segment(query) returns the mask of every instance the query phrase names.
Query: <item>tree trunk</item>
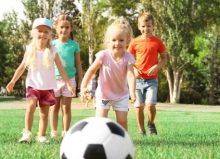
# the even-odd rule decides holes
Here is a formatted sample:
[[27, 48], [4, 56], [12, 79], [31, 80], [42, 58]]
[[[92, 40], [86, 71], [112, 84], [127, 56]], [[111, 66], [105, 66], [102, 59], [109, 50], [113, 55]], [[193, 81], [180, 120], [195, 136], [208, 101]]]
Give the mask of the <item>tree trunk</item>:
[[89, 64], [90, 66], [93, 62], [93, 58], [94, 50], [92, 46], [89, 46]]
[[179, 103], [180, 99], [181, 86], [182, 82], [183, 72], [181, 71], [173, 71], [173, 70], [168, 68], [165, 72], [166, 72], [166, 76], [168, 81], [169, 91], [170, 99], [170, 103]]

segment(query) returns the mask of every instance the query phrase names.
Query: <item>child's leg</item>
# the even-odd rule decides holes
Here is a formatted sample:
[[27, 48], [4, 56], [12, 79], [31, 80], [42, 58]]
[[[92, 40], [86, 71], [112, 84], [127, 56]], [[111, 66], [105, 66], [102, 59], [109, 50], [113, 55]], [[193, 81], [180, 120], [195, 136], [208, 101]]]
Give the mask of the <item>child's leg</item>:
[[[60, 97], [56, 97], [56, 104], [53, 106], [51, 106], [50, 111], [50, 119], [51, 133], [56, 133], [57, 131], [58, 123], [58, 119], [60, 107], [60, 102], [61, 98]], [[56, 137], [56, 134], [52, 134], [55, 135]]]
[[109, 109], [96, 108], [96, 117], [106, 117], [107, 118], [108, 117], [108, 113]]
[[140, 107], [136, 107], [136, 112], [137, 120], [137, 124], [140, 132], [145, 132], [144, 119], [145, 118], [144, 113], [144, 108], [146, 107], [142, 106], [138, 106]]
[[38, 135], [40, 136], [44, 136], [46, 135], [46, 131], [48, 119], [49, 107], [50, 106], [41, 106], [40, 109], [40, 117], [39, 126], [39, 130]]
[[63, 130], [64, 132], [68, 131], [69, 127], [70, 127], [71, 119], [71, 105], [72, 97], [62, 97], [62, 103], [61, 101], [62, 106], [62, 110], [63, 118], [62, 116], [63, 122]]
[[87, 99], [85, 105], [86, 109], [87, 108], [89, 103], [89, 99]]
[[127, 130], [127, 115], [128, 113], [124, 111], [116, 111], [116, 119], [119, 124]]
[[28, 100], [28, 104], [26, 109], [25, 120], [25, 130], [31, 131], [33, 123], [34, 115], [34, 113], [36, 109], [37, 99], [31, 98]]

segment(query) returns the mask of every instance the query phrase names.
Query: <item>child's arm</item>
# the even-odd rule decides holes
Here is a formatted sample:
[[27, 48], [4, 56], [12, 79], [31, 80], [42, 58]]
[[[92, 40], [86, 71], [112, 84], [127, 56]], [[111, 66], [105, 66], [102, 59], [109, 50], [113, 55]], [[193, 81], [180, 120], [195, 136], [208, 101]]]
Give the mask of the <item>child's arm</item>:
[[128, 69], [127, 76], [129, 89], [131, 100], [131, 102], [134, 102], [136, 100], [136, 96], [135, 92], [136, 88], [136, 78], [135, 77], [133, 65], [128, 65]]
[[82, 68], [80, 55], [78, 52], [75, 57], [77, 71], [78, 79], [78, 88], [80, 88], [82, 80]]
[[14, 74], [12, 79], [11, 80], [7, 85], [6, 88], [9, 93], [13, 91], [14, 86], [17, 81], [21, 76], [24, 72], [26, 67], [26, 55], [27, 57], [26, 53], [27, 54], [26, 52], [21, 63], [17, 69], [16, 70]]
[[148, 70], [147, 72], [148, 76], [152, 76], [156, 74], [166, 63], [167, 61], [167, 57], [166, 53], [161, 53], [160, 56], [160, 60], [158, 64], [153, 66], [149, 69]]
[[60, 58], [58, 54], [56, 54], [55, 57], [55, 63], [62, 77], [62, 78], [65, 82], [69, 91], [70, 91], [72, 96], [75, 96], [75, 92], [71, 85], [68, 77], [62, 65]]
[[99, 69], [101, 65], [100, 61], [96, 60], [94, 62], [89, 68], [85, 74], [82, 80], [81, 87], [81, 100], [83, 101], [85, 100], [87, 95], [86, 95], [88, 90], [87, 87], [89, 82], [94, 74], [96, 74], [97, 70]]

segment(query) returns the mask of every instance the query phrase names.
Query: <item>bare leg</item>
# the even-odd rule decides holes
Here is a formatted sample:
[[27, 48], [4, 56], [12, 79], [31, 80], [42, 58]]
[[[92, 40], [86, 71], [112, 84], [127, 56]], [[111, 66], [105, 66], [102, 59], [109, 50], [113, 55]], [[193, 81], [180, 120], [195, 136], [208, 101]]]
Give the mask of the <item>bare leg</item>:
[[96, 107], [96, 117], [106, 117], [107, 119], [108, 115], [108, 111], [110, 110], [106, 109], [102, 109], [98, 108], [98, 110]]
[[29, 102], [26, 109], [25, 120], [25, 130], [31, 131], [32, 130], [34, 115], [35, 109], [36, 111], [36, 106], [37, 100], [32, 98], [33, 99], [29, 99]]
[[56, 97], [56, 103], [55, 105], [50, 107], [50, 122], [51, 130], [52, 132], [56, 132], [57, 130], [58, 124], [58, 120], [60, 107], [60, 103], [61, 97]]
[[62, 116], [63, 124], [63, 131], [66, 131], [64, 132], [68, 131], [69, 127], [70, 127], [71, 119], [71, 105], [72, 97], [62, 97], [62, 104], [61, 102], [62, 106], [62, 110], [63, 118]]
[[137, 122], [139, 131], [144, 132], [145, 132], [144, 121], [144, 106], [139, 106], [141, 107], [137, 107], [136, 112], [137, 118]]
[[41, 136], [45, 136], [46, 132], [46, 131], [48, 120], [49, 106], [44, 106], [40, 107], [40, 116], [39, 127], [39, 131], [38, 135]]
[[148, 121], [150, 124], [154, 123], [155, 118], [156, 114], [156, 106], [154, 105], [148, 105], [147, 108], [148, 108], [147, 111], [148, 117]]
[[128, 113], [124, 111], [116, 111], [116, 119], [119, 124], [127, 130], [127, 115]]

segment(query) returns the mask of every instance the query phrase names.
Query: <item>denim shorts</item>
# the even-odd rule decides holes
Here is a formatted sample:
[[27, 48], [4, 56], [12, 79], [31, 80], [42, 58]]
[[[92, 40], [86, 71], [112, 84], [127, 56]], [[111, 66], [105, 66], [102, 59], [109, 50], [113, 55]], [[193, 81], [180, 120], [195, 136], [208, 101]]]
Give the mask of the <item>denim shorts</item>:
[[155, 105], [157, 103], [157, 99], [158, 83], [158, 79], [148, 79], [150, 80], [142, 79], [137, 79], [136, 82], [136, 98], [137, 98], [134, 104], [135, 107], [138, 107], [143, 106], [149, 104]]
[[128, 109], [129, 101], [129, 96], [126, 96], [122, 98], [117, 100], [105, 100], [98, 98], [96, 98], [96, 103], [95, 105], [96, 109], [105, 109], [109, 110], [112, 105], [112, 109], [115, 111], [121, 111], [126, 112], [130, 109]]

